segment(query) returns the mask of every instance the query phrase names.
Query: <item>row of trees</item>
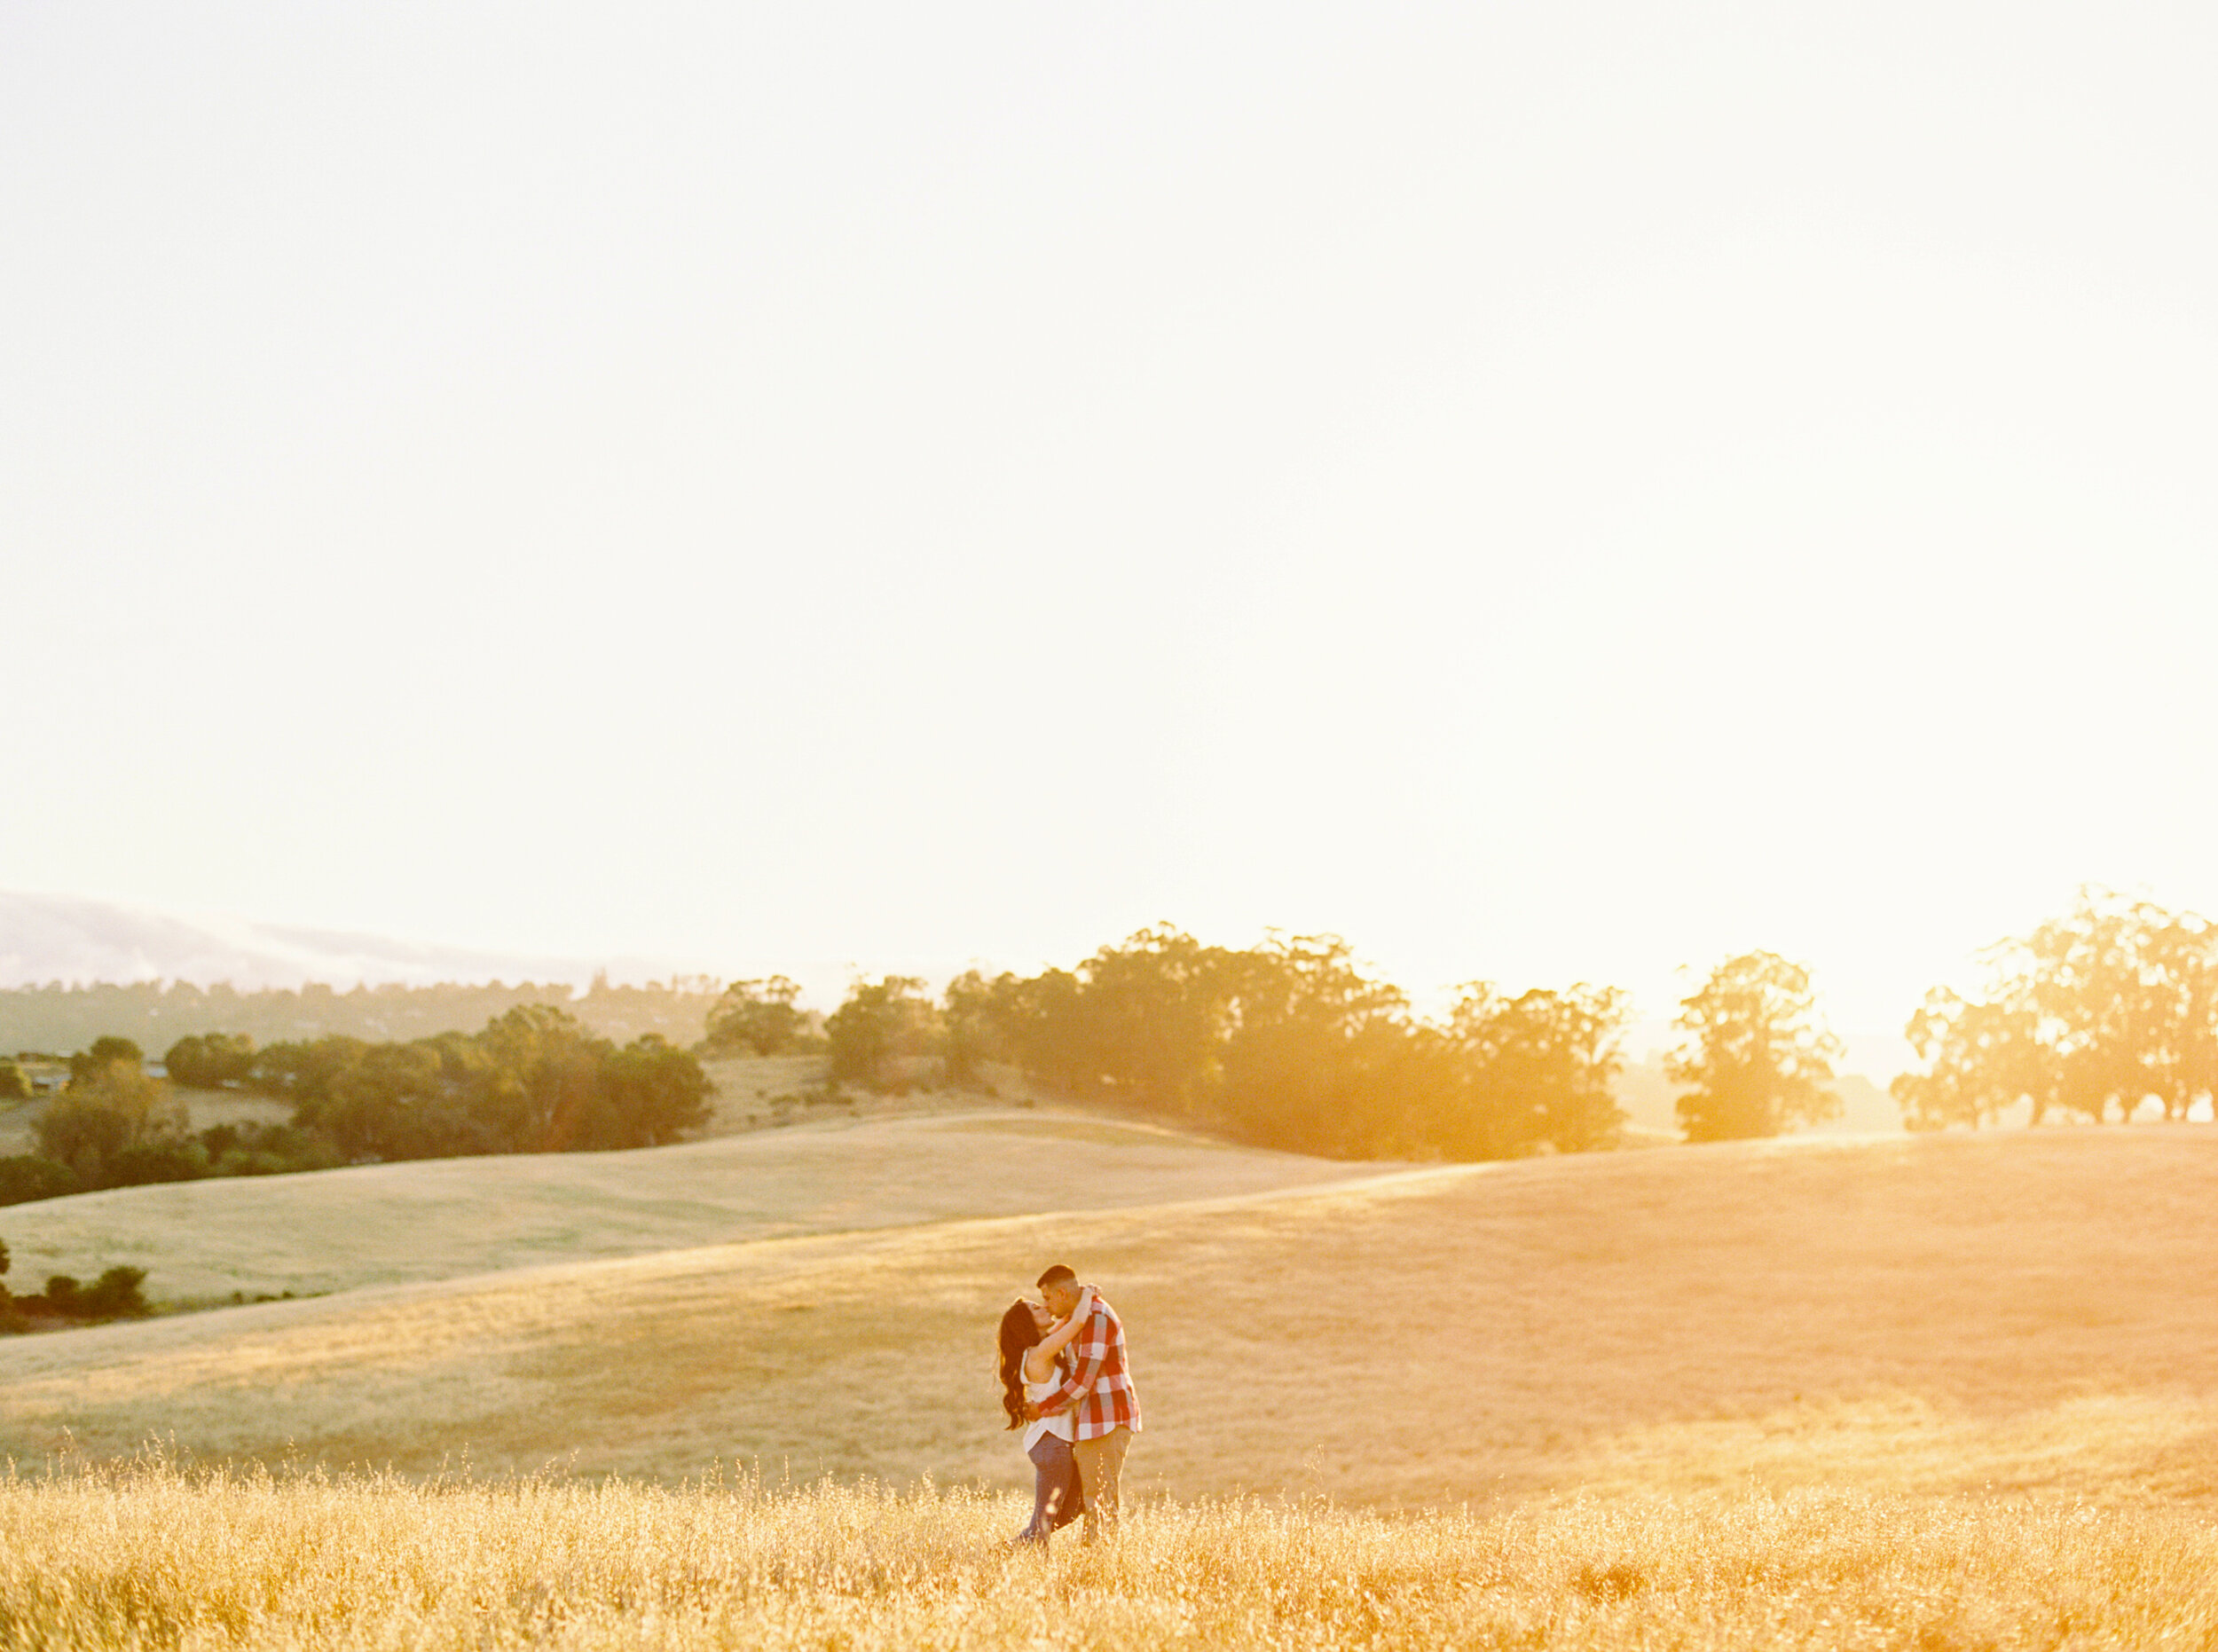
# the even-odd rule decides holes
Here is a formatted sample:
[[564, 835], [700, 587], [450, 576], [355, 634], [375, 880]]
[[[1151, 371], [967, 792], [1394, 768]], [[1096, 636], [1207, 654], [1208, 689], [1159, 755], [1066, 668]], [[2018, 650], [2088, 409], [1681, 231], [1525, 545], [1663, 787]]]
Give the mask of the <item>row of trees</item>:
[[[957, 1081], [997, 1060], [1067, 1094], [1113, 1096], [1269, 1145], [1342, 1156], [1436, 1153], [1466, 1159], [1608, 1145], [1623, 1123], [1609, 1092], [1620, 1067], [1624, 995], [1585, 984], [1510, 995], [1484, 982], [1467, 987], [1444, 1019], [1416, 1017], [1400, 990], [1365, 972], [1336, 937], [1279, 938], [1245, 951], [1213, 948], [1168, 926], [1144, 932], [1067, 971], [957, 978], [936, 1003], [904, 977], [861, 984], [825, 1025], [834, 1078], [873, 1086], [901, 1082], [934, 1063]], [[2056, 1115], [2096, 1122], [2151, 1112], [2177, 1121], [2206, 1103], [2218, 1114], [2218, 924], [2090, 886], [2068, 913], [1986, 950], [1987, 985], [1976, 997], [1935, 987], [1905, 1029], [1925, 1068], [1895, 1078], [1891, 1090], [1911, 1129], [1989, 1124], [2020, 1108], [2033, 1124]], [[1726, 960], [1679, 1007], [1666, 1075], [1687, 1088], [1676, 1104], [1683, 1133], [1693, 1142], [1763, 1137], [1839, 1112], [1833, 1082], [1843, 1048], [1819, 1017], [1807, 969], [1765, 951]]]
[[193, 1034], [171, 1046], [165, 1066], [184, 1083], [229, 1086], [290, 1103], [289, 1126], [221, 1125], [192, 1134], [185, 1108], [169, 1082], [148, 1075], [136, 1043], [110, 1034], [72, 1058], [70, 1083], [35, 1120], [39, 1152], [0, 1160], [0, 1204], [106, 1186], [327, 1167], [342, 1163], [492, 1153], [599, 1150], [656, 1145], [673, 1141], [707, 1119], [709, 1084], [696, 1057], [650, 1032], [621, 1047], [589, 1031], [566, 1011], [546, 1004], [513, 1007], [477, 1032], [376, 1044], [344, 1034], [256, 1047], [242, 1034]]
[[[832, 1080], [885, 1089], [935, 1074], [960, 1083], [1000, 1061], [1068, 1096], [1109, 1098], [1216, 1129], [1260, 1145], [1339, 1157], [1434, 1156], [1475, 1160], [1606, 1147], [1617, 1141], [1624, 1121], [1613, 1095], [1630, 1009], [1623, 991], [1584, 984], [1512, 993], [1483, 981], [1466, 985], [1443, 1019], [1416, 1015], [1403, 991], [1365, 970], [1337, 936], [1277, 937], [1245, 950], [1212, 947], [1166, 925], [1144, 931], [1068, 970], [957, 977], [935, 1003], [912, 977], [860, 983], [824, 1025]], [[1838, 1104], [1825, 1086], [1837, 1046], [1816, 1022], [1805, 972], [1760, 952], [1730, 962], [1681, 1008], [1684, 1044], [1672, 1075], [1695, 1087], [1681, 1103], [1681, 1120], [1695, 1140], [1767, 1134]]]
[[[1414, 1156], [1486, 1159], [1611, 1146], [1624, 1123], [1613, 1093], [1629, 1011], [1624, 993], [1584, 983], [1513, 993], [1483, 981], [1464, 986], [1444, 1015], [1426, 1018], [1333, 936], [1271, 937], [1257, 947], [1228, 949], [1161, 925], [1102, 949], [1072, 969], [957, 977], [935, 998], [913, 977], [864, 981], [822, 1020], [798, 1007], [798, 986], [783, 976], [735, 982], [707, 1002], [704, 1053], [824, 1051], [830, 1082], [883, 1089], [930, 1082], [977, 1082], [997, 1062], [1074, 1097], [1113, 1100], [1282, 1148], [1341, 1157]], [[143, 1071], [136, 1044], [107, 1035], [71, 1058], [70, 1087], [38, 1120], [42, 1154], [0, 1163], [0, 1202], [130, 1180], [383, 1159], [650, 1145], [676, 1139], [705, 1119], [708, 1085], [696, 1057], [650, 1032], [620, 1048], [563, 1009], [539, 1003], [508, 1008], [478, 1032], [376, 1042], [343, 1034], [261, 1044], [241, 1033], [190, 1033], [169, 1046], [166, 1065], [179, 1083], [258, 1092], [292, 1104], [292, 1124], [262, 1133], [224, 1126], [188, 1140], [173, 1098]], [[2025, 1103], [2034, 1123], [2053, 1113], [2098, 1121], [2153, 1105], [2173, 1119], [2218, 1092], [2218, 924], [2090, 889], [2070, 914], [1989, 950], [1990, 983], [1978, 999], [1935, 988], [1906, 1029], [1927, 1069], [1896, 1079], [1892, 1090], [1911, 1128], [1981, 1125]], [[1690, 1141], [1763, 1137], [1838, 1111], [1831, 1083], [1842, 1048], [1819, 1019], [1806, 968], [1755, 951], [1725, 962], [1680, 1005], [1667, 1076], [1683, 1087], [1677, 1114]]]
[[2218, 1092], [2218, 928], [2202, 917], [2092, 887], [2082, 890], [2071, 913], [1986, 950], [1987, 983], [1976, 998], [1936, 987], [1907, 1024], [1905, 1033], [1927, 1070], [1898, 1077], [1892, 1087], [1911, 1128], [1978, 1127], [2024, 1105], [2032, 1123], [2053, 1113], [2099, 1122], [2114, 1113], [2122, 1121], [2148, 1107], [2175, 1121]]
[[649, 1031], [688, 1047], [702, 1037], [704, 1017], [720, 991], [713, 979], [680, 978], [640, 985], [612, 984], [602, 975], [579, 994], [566, 983], [451, 983], [430, 986], [361, 985], [345, 990], [314, 982], [297, 988], [238, 989], [224, 983], [204, 987], [183, 981], [0, 987], [0, 1050], [76, 1050], [102, 1035], [124, 1034], [149, 1050], [161, 1050], [178, 1038], [220, 1029], [263, 1043], [342, 1034], [371, 1042], [405, 1041], [483, 1024], [514, 1009], [547, 1003], [566, 1009], [596, 1034], [625, 1043]]

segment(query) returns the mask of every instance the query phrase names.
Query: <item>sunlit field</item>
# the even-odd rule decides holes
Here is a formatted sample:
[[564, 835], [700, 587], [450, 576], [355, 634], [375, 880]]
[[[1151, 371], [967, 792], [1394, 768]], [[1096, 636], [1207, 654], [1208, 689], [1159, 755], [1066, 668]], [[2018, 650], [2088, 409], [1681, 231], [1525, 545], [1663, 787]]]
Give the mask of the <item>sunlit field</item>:
[[[495, 1196], [620, 1211], [610, 1183], [579, 1196], [562, 1175], [672, 1172], [671, 1208], [790, 1227], [728, 1242], [392, 1284], [0, 1342], [0, 1647], [944, 1647], [2154, 1648], [2218, 1645], [2218, 1294], [2206, 1286], [2218, 1229], [2218, 1132], [2201, 1126], [1736, 1145], [1467, 1166], [1335, 1166], [1233, 1152], [1102, 1121], [1010, 1113], [786, 1130], [651, 1153], [483, 1161], [203, 1186], [292, 1202], [261, 1207], [271, 1255], [355, 1254], [358, 1266], [409, 1267], [408, 1220], [421, 1218], [427, 1255], [507, 1221]], [[1102, 1282], [1128, 1322], [1149, 1423], [1126, 1468], [1134, 1514], [1115, 1552], [1011, 1553], [1028, 1474], [995, 1407], [990, 1328], [1011, 1294], [1057, 1257]], [[253, 1241], [238, 1216], [160, 1230], [181, 1264]], [[67, 1201], [122, 1232], [142, 1190]], [[443, 1220], [412, 1176], [454, 1176]], [[1104, 1208], [1040, 1210], [1078, 1181]], [[721, 1194], [672, 1191], [722, 1164]]]
[[1458, 1510], [1397, 1517], [1252, 1502], [1152, 1503], [1136, 1511], [1113, 1550], [1061, 1546], [1044, 1559], [1003, 1541], [1021, 1517], [1018, 1499], [963, 1491], [817, 1487], [767, 1491], [745, 1482], [685, 1487], [189, 1476], [160, 1468], [0, 1484], [0, 1640], [12, 1646], [333, 1648], [922, 1648], [1444, 1647], [2017, 1648], [2206, 1647], [2218, 1635], [2218, 1537], [2182, 1514], [2009, 1499], [1916, 1499], [1845, 1491], [1575, 1499], [1489, 1517]]
[[1296, 1186], [1369, 1175], [1377, 1168], [1241, 1148], [1136, 1124], [1001, 1108], [983, 1113], [971, 1109], [862, 1121], [836, 1116], [676, 1146], [625, 1152], [433, 1160], [279, 1176], [218, 1179], [116, 1190], [0, 1208], [0, 1236], [11, 1247], [18, 1284], [59, 1271], [89, 1278], [120, 1262], [149, 1270], [148, 1294], [164, 1303], [331, 1292], [737, 1241], [1034, 1213], [1042, 1209], [1144, 1204]]
[[[2197, 1126], [1688, 1149], [1367, 1173], [1354, 1183], [1214, 1192], [1199, 1168], [1150, 1206], [885, 1225], [860, 1194], [840, 1230], [372, 1289], [0, 1342], [0, 1448], [24, 1465], [114, 1461], [157, 1437], [190, 1460], [642, 1477], [675, 1484], [735, 1460], [781, 1476], [1019, 1486], [1026, 1467], [998, 1424], [988, 1354], [995, 1316], [1047, 1261], [1067, 1257], [1101, 1282], [1128, 1321], [1149, 1425], [1126, 1470], [1140, 1490], [1182, 1499], [1252, 1492], [1385, 1507], [1509, 1509], [1540, 1496], [1820, 1486], [1923, 1493], [2023, 1491], [2131, 1504], [2218, 1504], [2218, 1294], [2207, 1286], [2218, 1232], [2218, 1132]], [[916, 1189], [920, 1126], [829, 1132], [795, 1150], [849, 1152], [855, 1185]], [[934, 1124], [949, 1153], [985, 1165], [1021, 1163], [1020, 1138], [985, 1121]], [[1137, 1140], [1087, 1158], [1075, 1140], [1073, 1166], [1168, 1151]], [[347, 1247], [352, 1213], [320, 1231], [319, 1246]]]

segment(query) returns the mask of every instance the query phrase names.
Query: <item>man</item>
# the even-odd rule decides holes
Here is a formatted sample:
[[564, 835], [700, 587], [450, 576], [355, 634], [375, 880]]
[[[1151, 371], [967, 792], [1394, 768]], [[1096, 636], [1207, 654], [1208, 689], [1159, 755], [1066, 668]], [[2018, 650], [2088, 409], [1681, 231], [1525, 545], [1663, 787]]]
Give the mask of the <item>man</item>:
[[[1092, 1544], [1116, 1534], [1120, 1515], [1119, 1492], [1121, 1467], [1131, 1437], [1142, 1428], [1138, 1400], [1129, 1371], [1121, 1323], [1097, 1288], [1089, 1318], [1069, 1347], [1075, 1373], [1043, 1402], [1026, 1406], [1028, 1420], [1074, 1411], [1074, 1452], [1085, 1497], [1081, 1543]], [[1042, 1274], [1037, 1282], [1048, 1308], [1060, 1318], [1068, 1318], [1079, 1302], [1081, 1286], [1073, 1269], [1058, 1263]]]

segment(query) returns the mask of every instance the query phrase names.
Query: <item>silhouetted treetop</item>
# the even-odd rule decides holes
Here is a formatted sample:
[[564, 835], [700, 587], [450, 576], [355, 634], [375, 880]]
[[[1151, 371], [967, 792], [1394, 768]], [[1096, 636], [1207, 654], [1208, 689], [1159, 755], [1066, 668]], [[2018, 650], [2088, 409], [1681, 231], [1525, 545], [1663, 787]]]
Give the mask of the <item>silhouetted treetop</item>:
[[1807, 968], [1768, 952], [1756, 950], [1719, 964], [1698, 991], [1683, 1000], [1674, 1024], [1681, 1040], [1666, 1066], [1670, 1078], [1694, 1086], [1676, 1105], [1689, 1141], [1738, 1139], [1774, 1136], [1793, 1122], [1819, 1122], [1838, 1113], [1840, 1099], [1829, 1087], [1843, 1047], [1818, 1017]]
[[2190, 1107], [2218, 1092], [2218, 929], [2205, 918], [2089, 885], [2081, 889], [2071, 912], [1986, 949], [1988, 980], [1982, 998], [1971, 1001], [1945, 987], [1932, 988], [1905, 1029], [1927, 1070], [1899, 1076], [1892, 1090], [1914, 1129], [1986, 1124], [2023, 1103], [2033, 1124], [2055, 1111], [2099, 1122], [2114, 1109], [2121, 1121], [2152, 1102], [2167, 1119], [2185, 1119]]
[[1578, 1151], [1614, 1144], [1622, 1121], [1609, 1091], [1627, 1008], [1621, 992], [1584, 986], [1507, 996], [1470, 988], [1445, 1026], [1415, 1016], [1404, 992], [1362, 964], [1341, 937], [1270, 935], [1252, 948], [1223, 948], [1162, 924], [1100, 949], [1072, 969], [1050, 968], [1033, 976], [958, 975], [934, 1006], [913, 979], [861, 982], [826, 1023], [835, 1078], [868, 1084], [912, 1082], [935, 1066], [942, 1077], [971, 1079], [989, 1061], [1009, 1062], [1049, 1088], [1216, 1128], [1257, 1144], [1326, 1155], [1495, 1158], [1539, 1151]]

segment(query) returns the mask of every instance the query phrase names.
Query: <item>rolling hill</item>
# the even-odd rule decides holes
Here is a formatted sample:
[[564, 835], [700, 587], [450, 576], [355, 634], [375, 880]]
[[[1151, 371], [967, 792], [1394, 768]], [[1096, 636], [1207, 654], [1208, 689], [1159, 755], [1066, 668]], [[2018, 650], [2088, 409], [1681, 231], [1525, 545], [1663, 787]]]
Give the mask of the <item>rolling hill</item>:
[[118, 1262], [148, 1268], [156, 1302], [192, 1304], [287, 1292], [300, 1295], [780, 1237], [908, 1227], [982, 1218], [1241, 1194], [1364, 1176], [1378, 1168], [1230, 1146], [1140, 1124], [1005, 1108], [857, 1121], [843, 1117], [656, 1149], [421, 1160], [289, 1176], [217, 1179], [122, 1189], [8, 1208], [0, 1218], [18, 1279], [39, 1283], [54, 1271], [86, 1277]]
[[[712, 1213], [728, 1241], [596, 1260], [556, 1260], [576, 1239], [548, 1233], [539, 1265], [36, 1338], [0, 1345], [0, 1447], [22, 1462], [60, 1451], [110, 1459], [158, 1436], [188, 1455], [323, 1463], [689, 1477], [738, 1459], [779, 1475], [1015, 1481], [1023, 1464], [998, 1425], [988, 1365], [994, 1318], [1047, 1259], [1066, 1257], [1101, 1281], [1129, 1324], [1149, 1422], [1129, 1472], [1183, 1495], [1250, 1489], [1388, 1504], [1476, 1503], [1576, 1491], [1821, 1482], [1921, 1491], [1996, 1487], [2112, 1499], [2218, 1500], [2218, 1307], [2206, 1289], [2218, 1132], [2190, 1127], [1747, 1145], [1462, 1167], [1257, 1167], [1244, 1155], [1079, 1121], [1016, 1115], [777, 1132], [633, 1157], [679, 1176], [743, 1146], [753, 1181], [816, 1189], [775, 1211]], [[517, 1173], [483, 1160], [443, 1171], [459, 1179], [436, 1192], [387, 1170], [307, 1178], [262, 1213], [270, 1253], [361, 1247], [392, 1278], [401, 1235], [444, 1208], [472, 1208], [487, 1233], [517, 1226], [505, 1193], [465, 1176]], [[715, 1201], [675, 1192], [635, 1242], [663, 1240]], [[207, 1218], [169, 1215], [178, 1268]], [[1099, 1178], [1125, 1193], [1072, 1210], [1070, 1192]], [[546, 1213], [580, 1195], [566, 1182], [537, 1194]], [[110, 1236], [128, 1231], [128, 1201], [108, 1194]], [[251, 1251], [251, 1221], [224, 1243]]]

